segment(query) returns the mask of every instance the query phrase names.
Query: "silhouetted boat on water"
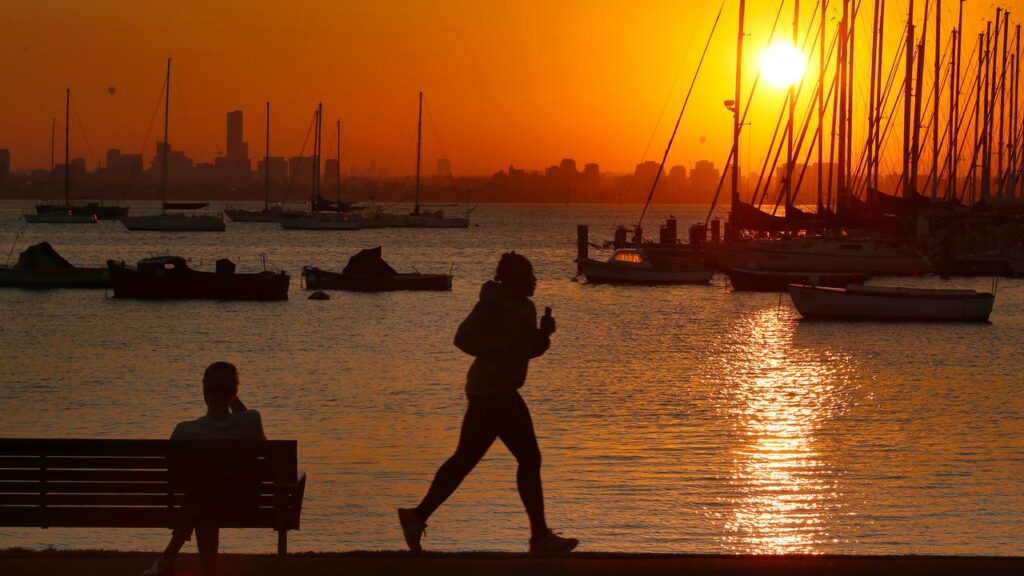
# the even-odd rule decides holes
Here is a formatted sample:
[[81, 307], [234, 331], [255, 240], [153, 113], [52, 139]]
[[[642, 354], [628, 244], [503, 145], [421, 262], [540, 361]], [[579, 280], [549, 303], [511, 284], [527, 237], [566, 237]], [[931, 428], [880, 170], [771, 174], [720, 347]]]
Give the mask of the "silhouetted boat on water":
[[398, 273], [382, 259], [380, 247], [362, 250], [351, 258], [341, 273], [327, 271], [313, 266], [304, 266], [302, 273], [307, 289], [314, 290], [326, 289], [368, 292], [411, 290], [416, 291], [449, 291], [452, 286], [452, 274]]
[[115, 298], [166, 299], [255, 300], [260, 301], [287, 300], [290, 277], [284, 272], [235, 273], [235, 264], [226, 259], [217, 260], [215, 272], [204, 272], [190, 269], [185, 259], [175, 256], [161, 256], [140, 260], [136, 267], [129, 267], [123, 262], [107, 261], [110, 283]]
[[929, 289], [873, 286], [849, 286], [844, 289], [793, 284], [788, 287], [788, 291], [797, 310], [804, 318], [847, 320], [909, 320], [932, 321], [963, 321], [984, 322], [988, 320], [994, 303], [994, 294], [972, 290]]
[[100, 220], [116, 220], [127, 216], [129, 212], [129, 206], [105, 205], [95, 202], [89, 202], [84, 205], [77, 205], [73, 204], [66, 206], [54, 204], [37, 204], [35, 208], [38, 215], [57, 213], [69, 213], [76, 216], [94, 217]]
[[768, 292], [785, 292], [790, 284], [801, 284], [830, 287], [846, 287], [852, 284], [864, 284], [871, 276], [861, 273], [789, 272], [768, 271], [749, 269], [725, 269], [734, 290], [739, 291]]
[[166, 201], [161, 204], [164, 210], [200, 210], [209, 206], [209, 202], [193, 202], [173, 201], [175, 202]]
[[708, 284], [715, 272], [706, 266], [699, 252], [679, 245], [670, 252], [652, 253], [649, 246], [619, 248], [605, 261], [596, 260], [589, 257], [589, 234], [587, 225], [578, 225], [577, 230], [577, 277], [583, 276], [588, 283], [640, 284]]
[[340, 201], [340, 120], [338, 124], [338, 157], [336, 177], [337, 193], [338, 197], [336, 202], [332, 202], [320, 195], [320, 164], [322, 149], [322, 102], [315, 113], [314, 129], [313, 172], [309, 212], [282, 214], [278, 221], [283, 229], [290, 230], [359, 230], [358, 217], [347, 213], [352, 211], [354, 204]]
[[165, 85], [165, 103], [164, 136], [162, 152], [161, 189], [161, 214], [123, 217], [121, 222], [128, 230], [137, 231], [225, 231], [225, 225], [221, 215], [166, 213], [168, 210], [194, 210], [204, 208], [209, 204], [205, 202], [168, 202], [167, 197], [168, 175], [168, 161], [170, 154], [170, 146], [168, 136], [171, 60], [168, 58]]
[[72, 224], [95, 223], [97, 219], [96, 214], [84, 213], [75, 213], [70, 203], [70, 129], [69, 125], [70, 105], [70, 89], [66, 89], [65, 145], [65, 160], [63, 173], [65, 200], [64, 206], [40, 205], [36, 206], [37, 213], [22, 215], [27, 223], [65, 224]]
[[0, 266], [0, 287], [49, 288], [104, 288], [107, 284], [107, 268], [81, 268], [75, 266], [59, 255], [47, 241], [29, 247], [19, 255], [18, 262], [13, 266]]

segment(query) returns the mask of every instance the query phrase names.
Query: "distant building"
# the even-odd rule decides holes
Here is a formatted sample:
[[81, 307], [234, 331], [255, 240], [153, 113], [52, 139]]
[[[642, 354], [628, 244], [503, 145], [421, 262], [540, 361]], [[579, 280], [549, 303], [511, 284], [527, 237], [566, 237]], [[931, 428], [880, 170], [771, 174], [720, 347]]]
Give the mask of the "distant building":
[[103, 176], [104, 183], [112, 185], [128, 185], [140, 182], [143, 172], [143, 160], [141, 154], [122, 154], [119, 149], [108, 149], [106, 155], [106, 167]]
[[227, 158], [231, 160], [248, 160], [248, 148], [247, 143], [243, 141], [243, 113], [239, 110], [235, 110], [227, 113]]
[[76, 157], [71, 160], [71, 173], [74, 180], [81, 182], [86, 174], [86, 159], [81, 157]]
[[214, 160], [215, 174], [215, 180], [229, 187], [244, 187], [249, 183], [251, 174], [251, 165], [248, 156], [248, 145], [243, 140], [243, 116], [240, 110], [227, 112], [227, 129], [226, 133], [227, 153], [226, 157], [219, 157]]
[[[653, 161], [646, 161], [637, 165], [634, 172], [635, 186], [644, 194], [648, 194], [658, 175], [660, 168], [660, 163]], [[659, 186], [664, 186], [664, 182], [659, 182]]]
[[691, 171], [688, 180], [692, 200], [696, 202], [710, 202], [716, 190], [720, 176], [719, 170], [715, 168], [712, 162], [705, 160], [701, 160], [696, 162], [694, 167]]
[[439, 158], [436, 162], [436, 177], [443, 180], [452, 178], [452, 170], [450, 161], [446, 158]]
[[282, 187], [287, 184], [288, 178], [288, 166], [285, 158], [272, 156], [265, 160], [260, 160], [257, 164], [257, 179], [262, 186], [267, 176], [267, 164], [269, 161], [269, 177], [272, 189], [277, 189]]
[[291, 157], [288, 162], [288, 172], [290, 184], [290, 190], [306, 196], [310, 195], [312, 190], [314, 158], [310, 156]]
[[164, 156], [167, 153], [167, 180], [169, 185], [181, 185], [191, 180], [193, 167], [193, 160], [182, 151], [175, 150], [162, 141], [157, 141], [156, 154], [152, 160], [150, 178], [153, 183], [160, 183], [162, 176]]
[[340, 173], [340, 168], [338, 159], [326, 159], [321, 176], [322, 185], [325, 189], [324, 192], [333, 194], [334, 189], [338, 181], [338, 177]]
[[7, 191], [8, 182], [10, 179], [10, 153], [8, 149], [0, 149], [0, 195]]
[[571, 158], [567, 158], [560, 161], [559, 167], [565, 177], [570, 178], [577, 176], [577, 168], [575, 160]]
[[595, 163], [585, 163], [580, 179], [580, 188], [583, 190], [585, 197], [595, 194], [600, 188], [601, 175], [599, 165]]

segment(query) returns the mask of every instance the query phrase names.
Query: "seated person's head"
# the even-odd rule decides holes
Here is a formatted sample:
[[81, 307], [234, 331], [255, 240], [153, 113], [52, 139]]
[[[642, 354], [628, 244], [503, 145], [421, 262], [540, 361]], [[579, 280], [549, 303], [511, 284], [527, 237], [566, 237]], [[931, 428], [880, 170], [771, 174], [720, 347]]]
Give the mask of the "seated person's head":
[[204, 373], [203, 384], [204, 400], [209, 407], [226, 409], [238, 392], [239, 378], [237, 368], [229, 362], [219, 361], [208, 366]]
[[533, 295], [536, 287], [536, 279], [534, 275], [532, 265], [526, 257], [512, 251], [502, 255], [495, 274], [495, 280], [523, 295], [528, 297]]

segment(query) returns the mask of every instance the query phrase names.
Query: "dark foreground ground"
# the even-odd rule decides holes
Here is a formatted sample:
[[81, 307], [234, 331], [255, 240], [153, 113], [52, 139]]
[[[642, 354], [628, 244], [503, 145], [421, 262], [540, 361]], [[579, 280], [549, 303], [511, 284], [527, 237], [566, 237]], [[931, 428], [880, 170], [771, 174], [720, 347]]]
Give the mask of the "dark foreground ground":
[[[733, 556], [582, 553], [560, 558], [536, 558], [518, 554], [478, 553], [428, 554], [416, 557], [400, 552], [352, 552], [348, 553], [304, 553], [287, 556], [280, 573], [308, 576], [359, 575], [387, 576], [394, 575], [452, 576], [467, 575], [502, 576], [620, 575], [780, 575], [840, 575], [858, 576], [881, 575], [1024, 575], [1024, 557], [862, 556]], [[156, 554], [95, 551], [44, 551], [0, 550], [0, 576], [66, 576], [137, 575], [156, 558]], [[273, 555], [226, 555], [221, 556], [220, 576], [276, 574], [277, 560]], [[197, 557], [186, 553], [178, 561], [177, 574], [198, 575]]]

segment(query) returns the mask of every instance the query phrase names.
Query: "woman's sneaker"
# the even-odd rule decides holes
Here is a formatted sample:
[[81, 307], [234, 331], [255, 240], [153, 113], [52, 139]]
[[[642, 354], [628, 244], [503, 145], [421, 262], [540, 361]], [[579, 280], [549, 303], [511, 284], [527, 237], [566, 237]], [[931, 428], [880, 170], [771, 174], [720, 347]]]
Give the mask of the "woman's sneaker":
[[398, 514], [405, 541], [411, 552], [419, 554], [422, 550], [420, 542], [427, 526], [419, 517], [415, 509], [408, 509], [398, 508]]
[[574, 538], [566, 538], [562, 537], [550, 530], [544, 536], [539, 538], [531, 538], [529, 544], [529, 552], [532, 554], [551, 555], [564, 554], [568, 553], [577, 547], [580, 542]]
[[141, 573], [141, 576], [170, 576], [174, 574], [173, 564], [165, 558], [162, 557], [147, 569]]

